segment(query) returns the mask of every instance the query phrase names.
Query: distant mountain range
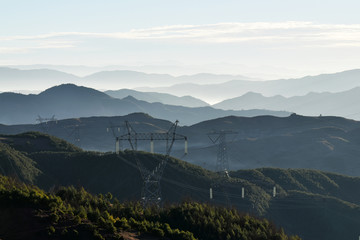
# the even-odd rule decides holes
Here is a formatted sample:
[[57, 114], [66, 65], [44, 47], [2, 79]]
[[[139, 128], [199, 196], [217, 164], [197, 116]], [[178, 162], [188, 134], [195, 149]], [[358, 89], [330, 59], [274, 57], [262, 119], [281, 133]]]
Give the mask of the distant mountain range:
[[336, 93], [331, 93], [327, 92], [323, 93], [310, 93], [304, 96], [290, 97], [288, 98], [281, 96], [266, 97], [258, 93], [249, 92], [239, 97], [226, 100], [214, 105], [212, 107], [228, 110], [261, 109], [289, 111], [298, 113], [303, 115], [314, 116], [322, 115], [331, 116], [341, 116], [360, 120], [360, 106], [356, 103], [360, 102], [360, 86], [347, 91]]
[[[76, 75], [81, 77], [90, 75], [98, 72], [107, 71], [111, 71], [126, 70], [138, 72], [149, 73], [156, 73], [169, 74], [175, 76], [187, 76], [195, 75], [199, 73], [208, 73], [207, 69], [212, 69], [213, 74], [218, 76], [225, 75], [232, 78], [224, 81], [235, 79], [252, 80], [260, 80], [258, 77], [252, 78], [247, 77], [234, 73], [234, 68], [237, 67], [236, 72], [242, 72], [238, 65], [234, 66], [227, 63], [222, 64], [221, 70], [219, 69], [219, 65], [215, 65], [203, 67], [199, 66], [189, 65], [180, 65], [177, 63], [166, 62], [166, 64], [156, 65], [158, 64], [146, 65], [119, 65], [97, 66], [75, 65], [59, 65], [43, 64], [21, 65], [7, 65], [6, 67], [14, 68], [23, 70], [42, 69], [50, 69], [64, 72]], [[229, 74], [217, 74], [214, 72], [226, 72]], [[267, 78], [270, 76], [275, 76], [278, 74], [272, 74], [270, 75], [266, 74]], [[246, 76], [253, 74], [245, 74]], [[248, 73], [250, 71], [243, 71]], [[293, 72], [289, 73], [293, 75]], [[230, 76], [236, 76], [234, 78]], [[279, 77], [273, 77], [275, 79]], [[280, 69], [276, 69], [277, 71]]]
[[255, 92], [267, 96], [281, 95], [286, 97], [301, 96], [313, 92], [321, 93], [326, 92], [334, 93], [347, 91], [356, 87], [360, 87], [360, 70], [356, 69], [332, 74], [324, 74], [316, 76], [311, 76], [295, 79], [286, 79], [266, 81], [260, 81], [239, 75], [220, 75], [203, 73], [192, 75], [187, 75], [175, 77], [167, 74], [149, 74], [140, 72], [124, 70], [103, 71], [82, 77], [54, 70], [45, 69], [29, 70], [21, 70], [3, 67], [0, 67], [0, 77], [1, 91], [20, 90], [25, 90], [29, 91], [49, 88], [55, 85], [59, 85], [63, 83], [70, 83], [95, 88], [101, 90], [108, 90], [129, 88], [139, 90], [145, 92], [153, 92], [166, 93], [178, 96], [191, 96], [210, 103], [219, 102], [231, 98], [238, 97], [248, 92]]
[[[36, 90], [49, 88], [49, 87], [66, 83], [71, 83], [90, 87], [103, 90], [106, 89], [118, 89], [139, 87], [146, 86], [153, 86], [157, 87], [189, 82], [193, 82], [201, 84], [212, 83], [219, 83], [229, 81], [234, 79], [251, 80], [250, 78], [238, 75], [220, 75], [203, 73], [192, 75], [187, 75], [176, 77], [166, 74], [149, 74], [135, 71], [123, 70], [102, 71], [81, 77], [56, 70], [44, 69], [18, 70], [20, 69], [4, 67], [0, 67], [0, 82], [2, 91], [25, 90]], [[188, 95], [189, 94], [184, 94], [181, 96]]]
[[128, 96], [131, 96], [139, 100], [145, 101], [150, 103], [159, 102], [164, 104], [180, 106], [189, 107], [200, 107], [209, 106], [209, 104], [199, 99], [189, 96], [178, 97], [173, 95], [164, 93], [148, 92], [142, 92], [129, 89], [119, 89], [121, 90], [117, 90], [113, 91], [114, 90], [105, 91], [105, 93], [112, 97], [122, 99]]
[[188, 125], [214, 118], [231, 115], [242, 116], [272, 115], [283, 116], [288, 116], [289, 112], [277, 112], [262, 110], [230, 111], [221, 110], [210, 107], [204, 107], [192, 108], [179, 106], [167, 105], [160, 103], [150, 103], [138, 100], [131, 96], [121, 99], [113, 98], [102, 92], [90, 88], [82, 87], [70, 84], [66, 84], [47, 89], [47, 90], [37, 95], [25, 95], [13, 93], [1, 93], [0, 96], [0, 123], [7, 124], [34, 123], [38, 116], [47, 117], [54, 115], [59, 119], [98, 116], [109, 116], [124, 115], [136, 112], [144, 112], [156, 117], [173, 121], [177, 119], [184, 125]]
[[0, 67], [0, 90], [3, 92], [11, 90], [37, 90], [42, 87], [48, 87], [61, 84], [65, 82], [75, 82], [79, 79], [77, 76], [54, 70], [45, 69], [25, 70], [21, 70], [10, 68]]
[[266, 81], [252, 81], [234, 80], [223, 83], [202, 85], [195, 82], [174, 85], [170, 87], [147, 87], [135, 88], [141, 91], [170, 93], [178, 96], [189, 95], [202, 99], [208, 102], [221, 101], [240, 96], [248, 92], [256, 92], [268, 96], [282, 95], [288, 97], [305, 95], [311, 92], [340, 92], [349, 90], [360, 86], [360, 70], [356, 69], [332, 74], [324, 74], [316, 76], [308, 76], [303, 78]]

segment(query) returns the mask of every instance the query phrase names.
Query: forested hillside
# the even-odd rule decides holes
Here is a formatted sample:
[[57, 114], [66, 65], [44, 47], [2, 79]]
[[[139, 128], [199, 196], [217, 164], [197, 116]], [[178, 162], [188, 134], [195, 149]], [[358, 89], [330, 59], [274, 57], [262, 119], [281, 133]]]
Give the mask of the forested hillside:
[[[229, 173], [230, 178], [226, 179], [222, 178], [216, 173], [174, 158], [170, 158], [161, 181], [162, 201], [166, 205], [176, 203], [178, 204], [187, 199], [219, 206], [233, 207], [242, 212], [270, 219], [278, 226], [283, 226], [286, 233], [298, 235], [304, 239], [351, 239], [357, 236], [360, 222], [360, 200], [356, 190], [360, 188], [360, 178], [312, 170], [298, 169], [286, 169], [263, 168], [252, 170], [241, 170]], [[137, 166], [137, 160], [148, 169], [152, 170], [156, 164], [163, 160], [164, 155], [150, 154], [145, 152], [125, 151], [118, 154], [110, 153], [86, 152], [71, 145], [55, 144], [59, 139], [36, 133], [28, 133], [15, 136], [3, 136], [1, 148], [5, 146], [19, 156], [24, 156], [32, 161], [30, 166], [22, 166], [23, 172], [36, 173], [31, 175], [31, 182], [44, 189], [53, 191], [62, 186], [74, 186], [78, 188], [83, 187], [91, 193], [105, 195], [109, 192], [121, 202], [128, 201], [136, 201], [140, 199], [143, 182]], [[47, 146], [57, 146], [51, 150], [41, 151], [15, 144], [11, 146], [6, 143], [10, 139], [21, 139], [30, 146], [36, 146], [35, 142], [42, 138], [49, 140], [53, 139], [54, 143], [48, 142]], [[213, 200], [209, 198], [209, 187], [213, 188]], [[245, 191], [244, 199], [240, 193], [243, 187]], [[273, 187], [276, 187], [276, 196], [273, 195]], [[19, 173], [16, 167], [15, 172]]]
[[210, 205], [193, 202], [184, 202], [180, 204], [172, 204], [160, 209], [156, 208], [143, 208], [137, 202], [127, 203], [121, 203], [109, 193], [105, 195], [91, 195], [82, 188], [64, 187], [57, 188], [50, 193], [45, 192], [39, 188], [21, 183], [11, 178], [0, 176], [0, 237], [6, 239], [133, 239], [169, 239], [188, 240], [203, 239], [209, 240], [232, 239], [262, 239], [295, 240], [301, 238], [295, 237], [289, 237], [280, 229], [265, 219], [259, 219], [241, 214], [234, 209], [230, 210], [222, 207], [215, 207]]

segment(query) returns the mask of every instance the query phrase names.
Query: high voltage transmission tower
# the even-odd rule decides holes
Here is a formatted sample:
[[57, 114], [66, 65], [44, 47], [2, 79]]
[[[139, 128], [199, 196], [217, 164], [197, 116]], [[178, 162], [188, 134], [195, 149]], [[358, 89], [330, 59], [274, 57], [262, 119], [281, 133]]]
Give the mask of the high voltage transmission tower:
[[[238, 132], [229, 130], [223, 130], [219, 131], [213, 131], [207, 134], [209, 138], [213, 144], [218, 144], [217, 155], [216, 167], [216, 171], [222, 176], [223, 180], [230, 178], [228, 171], [229, 169], [229, 161], [227, 153], [227, 140], [225, 136], [238, 134]], [[210, 199], [213, 199], [213, 195], [215, 188], [218, 192], [222, 192], [228, 203], [230, 205], [229, 193], [226, 191], [224, 183], [225, 181], [221, 182], [212, 182], [210, 189]], [[276, 186], [274, 186], [272, 190], [272, 197], [275, 198], [277, 194]], [[241, 187], [241, 198], [244, 199], [245, 197], [245, 187]], [[256, 198], [252, 205], [253, 209], [259, 204], [259, 200], [260, 199]]]
[[233, 131], [228, 131], [223, 130], [219, 131], [213, 131], [207, 134], [209, 138], [214, 144], [218, 144], [217, 158], [216, 165], [216, 171], [223, 175], [224, 176], [229, 177], [228, 173], [229, 167], [229, 162], [227, 153], [227, 149], [226, 136], [232, 134], [237, 134], [237, 132]]
[[[127, 134], [122, 135], [116, 138], [116, 142], [123, 141], [128, 141], [130, 145], [132, 150], [137, 150], [138, 141], [150, 141], [150, 152], [154, 154], [154, 141], [166, 141], [165, 156], [156, 167], [150, 170], [141, 163], [137, 157], [136, 159], [136, 163], [139, 170], [141, 174], [143, 181], [143, 186], [141, 199], [144, 206], [149, 206], [153, 205], [160, 206], [161, 200], [161, 190], [160, 181], [162, 177], [165, 167], [170, 157], [170, 155], [173, 145], [176, 140], [185, 140], [185, 154], [187, 154], [187, 137], [176, 133], [178, 122], [173, 123], [169, 130], [163, 133], [139, 133], [135, 131], [128, 121], [126, 121], [125, 124], [127, 130]], [[119, 154], [118, 150], [116, 153]]]
[[50, 127], [55, 123], [56, 124], [57, 124], [57, 120], [54, 115], [50, 118], [42, 118], [39, 114], [38, 117], [36, 120], [40, 127], [43, 132], [48, 134], [49, 132]]
[[66, 127], [71, 128], [71, 131], [68, 136], [69, 138], [73, 137], [73, 142], [76, 146], [81, 147], [80, 140], [80, 126], [79, 124], [75, 124], [75, 125], [68, 126]]
[[[229, 135], [233, 135], [238, 133], [234, 131], [228, 131], [222, 130], [220, 131], [213, 131], [207, 134], [209, 138], [212, 142], [214, 144], [218, 144], [217, 156], [216, 167], [216, 172], [218, 172], [224, 180], [230, 178], [228, 171], [229, 169], [229, 162], [227, 153], [227, 149], [226, 136]], [[223, 192], [224, 195], [229, 206], [231, 204], [230, 199], [228, 193], [225, 188], [223, 182], [217, 183], [219, 182], [214, 182], [211, 184], [210, 191], [210, 199], [214, 198], [213, 197], [213, 188]]]

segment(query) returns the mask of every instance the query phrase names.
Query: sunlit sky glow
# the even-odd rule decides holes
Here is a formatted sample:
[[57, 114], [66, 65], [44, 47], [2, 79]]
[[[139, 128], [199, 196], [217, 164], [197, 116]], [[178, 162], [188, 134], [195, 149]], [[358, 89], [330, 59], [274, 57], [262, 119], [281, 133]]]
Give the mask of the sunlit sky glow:
[[[112, 65], [139, 66], [143, 65], [160, 66], [163, 72], [176, 75], [203, 72], [238, 74], [267, 79], [286, 77], [297, 77], [312, 74], [341, 71], [360, 67], [360, 16], [358, 12], [360, 1], [299, 1], [283, 0], [225, 1], [199, 0], [193, 1], [150, 0], [99, 1], [37, 0], [27, 1], [1, 1], [0, 28], [0, 65], [19, 65], [42, 64], [105, 66]], [[169, 66], [178, 66], [177, 71]]]

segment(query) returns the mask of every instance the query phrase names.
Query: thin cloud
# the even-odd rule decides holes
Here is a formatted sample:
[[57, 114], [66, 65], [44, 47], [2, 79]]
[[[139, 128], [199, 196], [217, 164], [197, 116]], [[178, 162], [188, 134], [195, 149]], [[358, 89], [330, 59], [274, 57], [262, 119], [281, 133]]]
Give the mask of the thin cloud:
[[43, 42], [40, 44], [35, 45], [37, 46], [33, 46], [13, 47], [0, 47], [0, 53], [5, 54], [13, 54], [26, 53], [30, 52], [34, 50], [45, 49], [59, 49], [72, 48], [77, 47], [72, 43], [68, 42], [48, 41], [47, 42]]
[[[174, 40], [186, 43], [192, 42], [196, 43], [200, 42], [213, 43], [241, 43], [248, 42], [283, 43], [283, 42], [301, 44], [305, 46], [326, 44], [328, 46], [358, 46], [360, 43], [360, 24], [318, 24], [310, 22], [280, 22], [276, 23], [264, 22], [257, 22], [255, 23], [224, 23], [201, 25], [181, 25], [165, 26], [143, 29], [135, 29], [125, 32], [103, 33], [79, 32], [65, 32], [51, 33], [36, 35], [28, 35], [6, 36], [0, 37], [0, 42], [9, 42], [14, 41], [17, 43], [40, 40], [49, 40], [64, 39], [68, 41], [76, 41], [80, 39], [86, 41], [95, 38], [127, 40], [161, 40], [165, 41], [170, 40]], [[64, 45], [64, 47], [73, 47], [77, 44]], [[54, 48], [59, 47], [54, 44]]]

